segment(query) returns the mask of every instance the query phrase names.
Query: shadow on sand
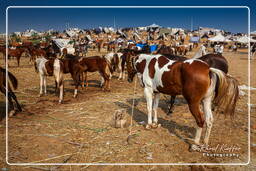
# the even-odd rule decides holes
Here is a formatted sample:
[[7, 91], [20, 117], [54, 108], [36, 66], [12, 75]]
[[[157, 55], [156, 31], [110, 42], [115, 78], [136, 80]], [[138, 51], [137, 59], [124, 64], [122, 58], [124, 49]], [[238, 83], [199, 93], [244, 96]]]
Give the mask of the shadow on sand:
[[[191, 142], [188, 140], [193, 138], [195, 134], [196, 130], [195, 128], [189, 126], [183, 125], [181, 125], [174, 121], [170, 120], [168, 120], [158, 117], [158, 123], [160, 123], [162, 127], [167, 129], [170, 133], [176, 136], [183, 141], [188, 144], [191, 145]], [[146, 103], [145, 98], [136, 98], [135, 101], [133, 119], [138, 123], [142, 121], [148, 122], [147, 121], [147, 114], [139, 110], [136, 106], [140, 103]], [[122, 108], [125, 108], [127, 112], [131, 117], [132, 113], [132, 107], [133, 99], [129, 99], [126, 101], [130, 104], [129, 105], [125, 103], [119, 102], [115, 102], [116, 105]], [[159, 106], [163, 111], [167, 112], [168, 110], [165, 100], [160, 100], [159, 105]], [[182, 132], [184, 133], [186, 137], [181, 136], [178, 132]]]

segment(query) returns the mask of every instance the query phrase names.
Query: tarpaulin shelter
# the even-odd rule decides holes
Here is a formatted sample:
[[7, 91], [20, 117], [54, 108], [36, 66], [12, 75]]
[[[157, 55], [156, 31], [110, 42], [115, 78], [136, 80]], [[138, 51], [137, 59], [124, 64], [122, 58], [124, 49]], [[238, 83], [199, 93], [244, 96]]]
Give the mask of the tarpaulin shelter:
[[75, 50], [73, 46], [74, 46], [74, 42], [71, 41], [73, 40], [67, 39], [53, 39], [53, 43], [60, 49], [61, 53], [63, 49], [66, 48], [68, 52], [68, 54], [74, 54], [75, 52]]
[[136, 43], [136, 46], [141, 48], [142, 49], [148, 44], [142, 44], [138, 43], [137, 45]]
[[200, 41], [200, 37], [199, 37], [193, 36], [195, 37], [191, 37], [189, 41], [193, 43], [198, 43]]
[[159, 45], [151, 45], [150, 47], [150, 51], [151, 53], [157, 50], [158, 46]]

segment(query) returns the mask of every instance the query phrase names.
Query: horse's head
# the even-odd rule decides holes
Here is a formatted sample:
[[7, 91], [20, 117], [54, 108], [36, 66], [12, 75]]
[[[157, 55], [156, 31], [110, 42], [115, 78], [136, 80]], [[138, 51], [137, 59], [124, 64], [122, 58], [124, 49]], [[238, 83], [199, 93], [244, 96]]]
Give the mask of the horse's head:
[[136, 56], [133, 55], [135, 55], [134, 52], [130, 51], [124, 54], [125, 56], [125, 60], [127, 65], [128, 81], [128, 82], [132, 82], [135, 75], [136, 75], [137, 71], [135, 67]]
[[116, 70], [118, 67], [119, 63], [119, 59], [118, 54], [115, 53], [113, 56], [113, 57], [111, 61], [112, 70], [115, 71], [116, 71]]

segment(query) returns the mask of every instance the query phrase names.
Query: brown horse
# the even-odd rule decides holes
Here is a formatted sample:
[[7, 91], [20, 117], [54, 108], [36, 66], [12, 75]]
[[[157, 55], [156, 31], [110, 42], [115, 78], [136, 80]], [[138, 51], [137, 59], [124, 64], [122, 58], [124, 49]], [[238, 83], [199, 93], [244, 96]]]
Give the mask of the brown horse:
[[29, 52], [27, 48], [22, 48], [10, 49], [9, 47], [8, 52], [8, 58], [13, 57], [15, 57], [17, 60], [17, 64], [19, 67], [20, 63], [20, 59], [23, 53], [26, 52], [24, 53], [29, 54]]
[[[83, 76], [82, 83], [84, 88], [84, 80], [86, 83], [86, 87], [88, 87], [87, 74], [87, 72], [94, 72], [98, 71], [100, 74], [102, 78], [100, 86], [102, 87], [102, 90], [109, 91], [110, 91], [110, 79], [112, 71], [110, 64], [106, 59], [99, 56], [92, 56], [90, 57], [82, 58], [79, 60], [79, 64], [81, 69], [81, 71], [85, 73], [85, 76]], [[77, 92], [78, 85], [76, 85], [76, 92]], [[76, 95], [77, 93], [75, 93], [75, 97]]]
[[7, 94], [8, 102], [10, 105], [11, 112], [10, 110], [9, 115], [10, 116], [12, 116], [15, 112], [15, 108], [12, 101], [13, 99], [16, 105], [17, 110], [20, 112], [22, 111], [21, 107], [14, 92], [13, 92], [11, 87], [10, 84], [11, 83], [13, 88], [16, 89], [17, 89], [18, 85], [18, 82], [16, 78], [12, 73], [8, 72], [8, 81], [6, 78], [6, 72], [7, 72], [4, 68], [0, 67], [0, 90], [5, 96], [6, 94], [6, 81], [8, 82], [7, 87], [8, 85], [8, 90]]
[[180, 46], [176, 46], [175, 48], [175, 52], [176, 56], [177, 54], [182, 55], [186, 55], [189, 50], [186, 46], [182, 45]]
[[112, 42], [113, 43], [108, 43], [107, 48], [107, 49], [110, 53], [110, 51], [116, 52], [116, 44]]
[[[135, 75], [137, 75], [143, 88], [144, 86], [144, 93], [147, 101], [148, 117], [148, 123], [146, 127], [148, 129], [158, 127], [157, 110], [160, 94], [161, 93], [171, 95], [183, 95], [187, 102], [190, 110], [196, 121], [198, 127], [197, 128], [195, 139], [195, 144], [199, 144], [202, 130], [205, 121], [206, 123], [206, 132], [204, 140], [204, 144], [208, 144], [210, 134], [213, 122], [213, 117], [211, 109], [212, 100], [216, 105], [219, 111], [223, 111], [226, 115], [234, 116], [234, 112], [239, 92], [237, 80], [227, 75], [223, 72], [217, 69], [211, 68], [203, 61], [196, 59], [192, 59], [184, 61], [183, 62], [170, 60], [162, 55], [149, 55], [143, 54], [136, 56], [129, 54], [126, 59], [127, 63], [128, 81], [132, 82]], [[203, 104], [203, 113], [200, 109], [200, 104]], [[153, 123], [152, 120], [152, 108], [154, 112]]]
[[98, 48], [98, 52], [100, 52], [103, 45], [103, 40], [96, 40], [96, 47]]

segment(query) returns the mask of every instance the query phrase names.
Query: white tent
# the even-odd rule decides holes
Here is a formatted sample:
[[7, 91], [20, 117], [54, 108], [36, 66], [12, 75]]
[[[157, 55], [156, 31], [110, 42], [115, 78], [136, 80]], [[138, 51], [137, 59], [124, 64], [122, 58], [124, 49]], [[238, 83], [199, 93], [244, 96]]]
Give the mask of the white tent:
[[236, 41], [240, 43], [248, 43], [250, 41], [248, 37], [247, 36], [243, 36], [243, 37], [238, 38]]
[[215, 42], [224, 42], [226, 39], [223, 35], [219, 34], [214, 37], [209, 38], [208, 40]]
[[250, 42], [254, 42], [252, 43], [256, 42], [256, 40], [251, 37]]
[[162, 27], [158, 25], [154, 23], [146, 27], [149, 28], [158, 28]]

